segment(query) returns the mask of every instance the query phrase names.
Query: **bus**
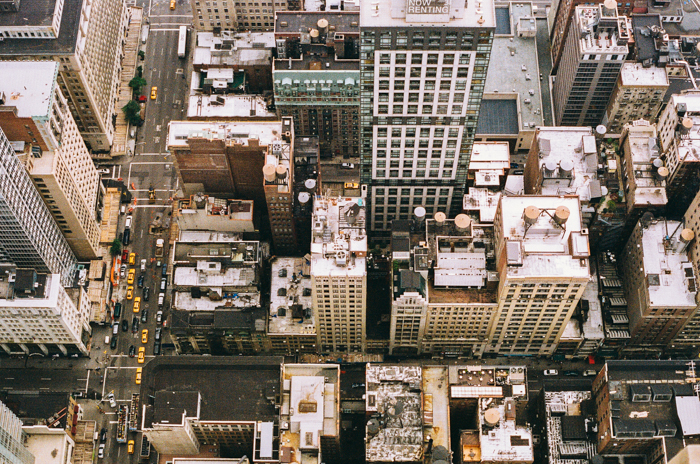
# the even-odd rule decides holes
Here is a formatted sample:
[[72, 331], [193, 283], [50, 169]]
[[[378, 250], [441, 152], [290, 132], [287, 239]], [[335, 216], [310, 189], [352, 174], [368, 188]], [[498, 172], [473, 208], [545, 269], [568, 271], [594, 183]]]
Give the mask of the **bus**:
[[187, 26], [180, 26], [179, 30], [178, 49], [178, 58], [184, 58], [185, 56], [187, 40]]

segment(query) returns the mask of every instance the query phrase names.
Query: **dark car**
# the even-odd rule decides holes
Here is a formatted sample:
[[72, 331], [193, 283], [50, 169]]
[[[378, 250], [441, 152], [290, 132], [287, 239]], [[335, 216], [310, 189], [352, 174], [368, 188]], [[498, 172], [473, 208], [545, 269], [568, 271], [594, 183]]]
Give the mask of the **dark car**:
[[575, 370], [566, 370], [562, 373], [566, 376], [578, 376], [579, 374], [579, 372]]
[[120, 303], [116, 303], [114, 307], [114, 309], [113, 314], [114, 318], [119, 318], [121, 314], [122, 308], [122, 304]]
[[135, 357], [136, 351], [136, 350], [134, 346], [135, 345], [131, 345], [128, 353], [129, 357]]
[[100, 432], [100, 443], [105, 443], [107, 439], [107, 430], [106, 428], [102, 428]]
[[162, 277], [166, 277], [167, 275], [167, 264], [164, 263], [162, 267]]
[[138, 317], [134, 316], [132, 320], [132, 333], [137, 333], [138, 331], [139, 325], [139, 321]]
[[144, 274], [140, 274], [137, 281], [137, 285], [140, 289], [141, 288], [144, 286], [145, 275]]
[[125, 264], [128, 258], [129, 253], [128, 249], [123, 249], [122, 254], [121, 261]]
[[143, 308], [141, 312], [141, 321], [142, 323], [146, 323], [148, 319], [148, 310], [147, 308]]
[[153, 354], [155, 355], [159, 355], [161, 351], [161, 345], [160, 341], [156, 341], [155, 343], [154, 341], [154, 347]]
[[110, 346], [111, 349], [115, 349], [117, 345], [117, 336], [115, 335], [113, 335], [111, 339]]
[[154, 340], [159, 341], [161, 338], [162, 332], [162, 328], [159, 327], [155, 329]]
[[121, 323], [121, 327], [123, 332], [127, 332], [128, 330], [128, 321], [126, 320], [122, 320]]
[[149, 287], [145, 287], [143, 288], [142, 297], [144, 301], [149, 301], [150, 292], [150, 288]]
[[130, 238], [130, 229], [126, 229], [123, 234], [122, 244], [127, 245], [131, 242], [129, 242]]
[[365, 387], [365, 383], [353, 383], [352, 386], [352, 388], [363, 388]]

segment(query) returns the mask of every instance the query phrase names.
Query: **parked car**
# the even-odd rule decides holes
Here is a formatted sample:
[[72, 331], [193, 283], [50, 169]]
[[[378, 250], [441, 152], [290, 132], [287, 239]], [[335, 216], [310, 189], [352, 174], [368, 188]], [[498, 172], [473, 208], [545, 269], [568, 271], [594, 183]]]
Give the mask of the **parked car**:
[[352, 386], [352, 388], [363, 388], [365, 387], [365, 383], [353, 383]]
[[161, 343], [160, 341], [156, 341], [155, 343], [154, 341], [154, 349], [153, 354], [156, 355], [160, 355], [161, 351]]
[[146, 259], [141, 259], [140, 264], [140, 268], [142, 272], [146, 270], [146, 263], [147, 263]]
[[117, 336], [115, 335], [113, 335], [111, 339], [110, 346], [111, 349], [116, 349], [117, 345]]
[[145, 276], [145, 274], [140, 274], [137, 281], [137, 285], [139, 288], [143, 288], [144, 284]]
[[159, 308], [162, 308], [164, 304], [164, 300], [165, 294], [161, 292], [158, 297], [158, 304]]
[[167, 275], [167, 264], [163, 264], [162, 269], [162, 277], [166, 277]]
[[159, 327], [155, 329], [154, 338], [155, 341], [159, 341], [161, 338], [162, 330], [163, 329]]
[[354, 164], [352, 163], [342, 163], [341, 165], [341, 169], [354, 169]]
[[142, 297], [144, 301], [149, 301], [150, 293], [150, 289], [149, 287], [145, 287], [143, 288]]
[[566, 370], [562, 373], [566, 376], [578, 376], [579, 374], [579, 372], [575, 370]]
[[148, 309], [144, 308], [141, 313], [141, 323], [146, 323], [148, 319]]
[[543, 372], [545, 376], [554, 376], [558, 375], [558, 370], [554, 369], [548, 369]]
[[121, 278], [125, 278], [126, 276], [126, 271], [127, 267], [126, 264], [122, 264], [120, 268], [120, 276]]
[[122, 241], [122, 242], [124, 245], [128, 245], [130, 242], [130, 229], [126, 229], [123, 234]]
[[583, 371], [583, 376], [595, 376], [597, 375], [597, 371], [594, 369], [588, 369]]
[[515, 175], [522, 175], [524, 174], [524, 170], [520, 169], [516, 170], [514, 170], [513, 173]]
[[128, 330], [128, 322], [125, 318], [125, 320], [122, 320], [121, 323], [122, 330], [123, 332], [127, 332]]
[[162, 311], [158, 311], [156, 314], [156, 323], [159, 324], [162, 322], [162, 317], [163, 313]]
[[161, 291], [165, 291], [167, 286], [167, 280], [166, 278], [162, 278], [161, 280], [160, 289]]
[[131, 345], [129, 349], [128, 356], [132, 358], [135, 357], [136, 350], [134, 345]]
[[105, 446], [107, 446], [103, 443], [99, 445], [98, 452], [98, 458], [100, 459], [104, 458]]
[[113, 335], [117, 335], [119, 330], [119, 323], [117, 322], [115, 322], [112, 327], [112, 333]]
[[128, 249], [124, 248], [122, 252], [121, 260], [125, 265], [128, 258], [129, 254], [129, 253]]
[[138, 332], [139, 325], [139, 321], [138, 317], [134, 316], [132, 320], [132, 333], [134, 333], [134, 334]]
[[119, 318], [121, 314], [122, 306], [122, 304], [120, 303], [115, 303], [114, 309], [113, 311], [113, 315], [115, 318]]
[[139, 347], [138, 352], [138, 360], [137, 358], [138, 363], [143, 364], [145, 360], [145, 347], [141, 346], [143, 347]]
[[162, 262], [159, 258], [156, 262], [156, 267], [161, 267], [162, 263]]
[[100, 438], [99, 436], [100, 443], [105, 443], [107, 439], [107, 430], [106, 428], [102, 428], [100, 432]]
[[128, 215], [125, 220], [125, 229], [130, 229], [132, 222], [132, 216], [130, 215]]

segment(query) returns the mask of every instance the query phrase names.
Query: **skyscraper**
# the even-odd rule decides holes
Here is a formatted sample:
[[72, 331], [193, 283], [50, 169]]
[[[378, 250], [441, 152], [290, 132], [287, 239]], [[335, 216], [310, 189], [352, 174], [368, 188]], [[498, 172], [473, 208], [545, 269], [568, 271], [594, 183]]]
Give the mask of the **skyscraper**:
[[32, 268], [41, 273], [60, 274], [63, 286], [69, 284], [71, 273], [77, 260], [61, 231], [32, 182], [28, 173], [19, 160], [4, 133], [0, 128], [0, 262], [9, 262], [23, 268]]
[[22, 422], [4, 403], [0, 403], [0, 432], [3, 438], [0, 444], [0, 455], [3, 462], [14, 464], [33, 464], [36, 458], [24, 447], [25, 434], [22, 428]]
[[376, 0], [362, 3], [360, 18], [360, 68], [361, 182], [369, 186], [371, 228], [376, 238], [387, 237], [391, 220], [409, 218], [415, 205], [424, 205], [430, 216], [439, 210], [452, 216], [461, 210], [462, 199], [495, 28], [494, 7], [492, 0], [467, 2], [396, 0]]

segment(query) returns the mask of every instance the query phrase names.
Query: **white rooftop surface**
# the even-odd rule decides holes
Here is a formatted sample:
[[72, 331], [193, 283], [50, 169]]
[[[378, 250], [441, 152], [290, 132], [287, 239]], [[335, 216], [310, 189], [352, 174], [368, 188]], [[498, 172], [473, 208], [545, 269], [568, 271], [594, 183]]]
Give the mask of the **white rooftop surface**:
[[[358, 277], [366, 274], [367, 237], [365, 227], [365, 206], [363, 198], [335, 198], [315, 197], [314, 202], [314, 209], [312, 221], [312, 235], [311, 252], [312, 256], [311, 269], [312, 275], [321, 276], [353, 276]], [[341, 217], [341, 210], [345, 211], [355, 205], [359, 207], [358, 221], [352, 227], [347, 223], [346, 219]], [[332, 255], [343, 252], [347, 255], [347, 265], [339, 265], [337, 259]], [[326, 235], [315, 232], [315, 224], [322, 224]], [[361, 257], [356, 255], [354, 261], [351, 256], [353, 252], [363, 255]]]
[[[300, 304], [304, 308], [312, 309], [312, 296], [302, 296], [305, 288], [311, 289], [311, 280], [309, 276], [302, 276], [303, 262], [304, 258], [281, 257], [274, 260], [271, 266], [270, 314], [268, 333], [273, 334], [281, 333], [288, 334], [311, 335], [316, 334], [313, 309], [310, 318], [304, 318], [303, 324], [298, 318], [293, 320], [290, 305], [290, 298], [294, 298], [295, 304]], [[287, 277], [280, 277], [278, 272], [282, 269], [287, 269]], [[286, 308], [286, 316], [280, 316], [279, 311], [280, 306]], [[280, 288], [286, 288], [286, 295], [282, 296], [277, 294]], [[291, 281], [294, 274], [297, 278], [297, 282]]]
[[237, 297], [232, 299], [228, 298], [217, 301], [213, 301], [204, 295], [199, 298], [193, 298], [189, 291], [173, 292], [173, 301], [172, 306], [180, 310], [189, 311], [213, 311], [217, 310], [255, 307], [260, 306], [260, 293], [239, 293]]
[[666, 205], [668, 201], [666, 190], [666, 182], [659, 182], [654, 180], [652, 169], [652, 154], [649, 142], [651, 137], [656, 137], [656, 132], [653, 126], [638, 126], [630, 128], [628, 135], [630, 150], [629, 154], [632, 159], [636, 187], [634, 191], [634, 203], [638, 205]]
[[52, 61], [0, 61], [0, 91], [4, 92], [6, 97], [5, 105], [17, 107], [17, 116], [21, 118], [28, 118], [34, 116], [48, 116], [53, 98], [53, 91], [56, 81], [59, 63]]
[[[224, 31], [221, 36], [216, 37], [210, 32], [198, 32], [197, 37], [197, 43], [193, 57], [193, 65], [230, 65], [239, 64], [243, 65], [260, 64], [270, 64], [271, 49], [275, 48], [274, 32], [264, 33], [228, 33]], [[231, 49], [217, 50], [215, 46], [223, 44], [224, 40], [233, 40], [234, 44]]]
[[591, 181], [597, 181], [597, 151], [594, 137], [590, 127], [539, 127], [536, 140], [539, 152], [539, 166], [540, 170], [549, 163], [557, 166], [556, 174], [559, 178], [559, 164], [566, 160], [572, 163], [573, 171], [573, 182], [568, 179], [557, 180], [551, 179], [542, 182], [541, 195], [578, 195], [582, 203], [591, 200]]
[[[505, 420], [505, 406], [501, 403], [498, 407], [500, 415], [500, 420], [498, 426], [490, 430], [489, 433], [480, 435], [481, 457], [482, 462], [502, 462], [506, 463], [515, 462], [534, 462], [534, 455], [532, 439], [532, 431], [529, 427], [517, 426], [515, 421]], [[516, 436], [521, 438], [528, 445], [514, 446], [511, 442], [511, 437]], [[482, 421], [484, 411], [482, 410], [480, 414]]]
[[621, 80], [623, 85], [628, 86], [642, 86], [665, 87], [669, 85], [668, 77], [665, 68], [661, 68], [653, 66], [645, 69], [641, 63], [631, 62], [627, 62], [623, 64], [621, 71]]
[[477, 171], [475, 174], [475, 183], [476, 187], [489, 186], [499, 187], [500, 183], [500, 176], [504, 176], [506, 171], [510, 166], [510, 156], [508, 142], [474, 142], [473, 149], [468, 169], [470, 171]]
[[[588, 261], [573, 257], [569, 245], [571, 233], [581, 233], [581, 215], [578, 197], [565, 197], [529, 195], [527, 196], [501, 196], [502, 218], [502, 228], [504, 236], [512, 241], [522, 241], [522, 266], [508, 266], [508, 275], [514, 278], [531, 276], [561, 278], [565, 277], [589, 279], [589, 270]], [[529, 206], [533, 206], [546, 210], [553, 215], [557, 207], [564, 206], [568, 208], [570, 215], [563, 230], [555, 225], [549, 215], [543, 212], [525, 234], [524, 210]], [[579, 240], [585, 237], [585, 243], [575, 242], [580, 251], [589, 251], [587, 236], [579, 236]]]
[[[578, 40], [581, 52], [585, 52], [593, 54], [628, 54], [629, 50], [627, 45], [617, 45], [617, 38], [620, 34], [619, 29], [610, 34], [607, 32], [600, 32], [596, 38], [592, 28], [598, 24], [602, 5], [594, 6], [577, 6], [575, 11], [573, 20], [578, 22], [581, 31], [587, 30], [591, 32]], [[614, 15], [610, 18], [616, 18]]]
[[56, 274], [47, 275], [45, 286], [45, 298], [24, 298], [4, 299], [0, 298], [0, 308], [57, 308], [60, 285], [60, 275]]
[[[228, 95], [224, 96], [216, 95], [190, 95], [187, 114], [187, 118], [205, 117], [216, 118], [214, 117], [237, 118], [276, 118], [276, 114], [267, 110], [267, 104], [262, 96], [249, 95]], [[224, 99], [224, 105], [212, 104], [218, 96]]]
[[[35, 462], [43, 464], [62, 464], [71, 462], [70, 459], [66, 460], [66, 456], [69, 456], [69, 450], [74, 447], [74, 443], [63, 430], [50, 429], [45, 433], [28, 433], [25, 445], [35, 458]], [[31, 431], [33, 427], [24, 428], [25, 431]], [[64, 433], [54, 433], [59, 431]]]
[[[485, 95], [510, 95], [517, 94], [518, 100], [519, 125], [521, 130], [531, 130], [544, 124], [538, 64], [537, 44], [535, 37], [518, 37], [516, 26], [518, 19], [532, 15], [532, 5], [528, 3], [510, 3], [511, 19], [511, 35], [495, 35], [491, 52], [491, 56], [484, 89]], [[525, 123], [534, 125], [526, 128]]]
[[[668, 104], [676, 106], [679, 103], [685, 103], [687, 110], [685, 118], [689, 118], [693, 121], [693, 125], [689, 133], [678, 140], [678, 159], [684, 162], [700, 162], [700, 93], [689, 93], [685, 94], [672, 96], [672, 101]], [[670, 152], [667, 156], [671, 156]]]
[[[495, 12], [493, 0], [485, 0], [481, 2], [444, 2], [431, 1], [429, 6], [433, 6], [446, 4], [450, 6], [449, 14], [412, 14], [414, 20], [410, 22], [406, 20], [407, 7], [410, 2], [419, 9], [421, 3], [425, 4], [429, 2], [418, 2], [414, 0], [374, 0], [370, 1], [362, 1], [360, 11], [360, 24], [368, 28], [376, 27], [380, 28], [397, 27], [434, 27], [438, 25], [459, 28], [482, 28], [495, 27]], [[455, 18], [450, 22], [449, 17]], [[461, 8], [466, 4], [466, 8]]]
[[200, 263], [207, 264], [206, 262], [199, 261], [197, 267], [181, 266], [176, 267], [173, 277], [173, 285], [180, 286], [188, 286], [192, 287], [196, 286], [214, 288], [244, 286], [252, 285], [256, 277], [255, 271], [249, 267], [241, 268], [228, 267], [223, 274], [220, 271], [220, 262], [217, 269], [206, 270], [204, 265], [200, 266]]
[[562, 334], [562, 339], [574, 339], [583, 337], [587, 339], [603, 339], [605, 335], [604, 330], [602, 309], [598, 295], [598, 283], [597, 279], [593, 279], [586, 285], [581, 299], [589, 301], [589, 307], [588, 316], [582, 327], [576, 318], [571, 318], [567, 324]]
[[506, 180], [506, 184], [503, 193], [509, 195], [524, 195], [524, 175], [519, 175], [509, 174]]
[[450, 450], [449, 403], [449, 397], [448, 366], [427, 366], [423, 368], [423, 387], [424, 395], [428, 394], [432, 395], [432, 426], [428, 433], [433, 440], [433, 446], [443, 446]]
[[675, 396], [675, 402], [676, 408], [681, 424], [683, 435], [688, 436], [700, 434], [700, 398], [693, 396], [681, 397]]
[[[683, 243], [678, 239], [683, 227], [679, 227], [680, 223], [676, 221], [660, 221], [648, 225], [648, 229], [644, 229], [642, 239], [644, 272], [648, 283], [650, 274], [657, 274], [661, 285], [646, 285], [648, 292], [648, 300], [650, 306], [679, 308], [684, 307], [696, 308], [695, 293], [688, 290], [688, 279], [684, 268], [689, 268], [689, 273], [693, 276], [692, 266], [688, 260], [687, 251], [682, 251]], [[664, 237], [672, 233], [677, 231], [672, 237], [674, 248], [664, 250]]]
[[468, 212], [473, 211], [478, 211], [479, 215], [479, 222], [484, 223], [492, 223], [496, 213], [501, 192], [497, 192], [484, 188], [469, 187], [468, 193], [464, 195], [463, 202], [463, 210]]
[[241, 235], [237, 233], [229, 233], [210, 231], [186, 230], [180, 230], [179, 242], [190, 243], [217, 242], [224, 243], [238, 242], [242, 240]]
[[[324, 383], [324, 377], [318, 376], [292, 376], [291, 381], [290, 401], [292, 409], [290, 412], [290, 420], [293, 422], [303, 422], [307, 424], [316, 426], [317, 431], [322, 429], [324, 413], [323, 403]], [[316, 406], [304, 408], [304, 404]]]
[[280, 139], [282, 128], [282, 121], [268, 122], [231, 122], [225, 123], [213, 122], [170, 121], [168, 135], [168, 147], [186, 147], [188, 138], [204, 138], [212, 140], [218, 139], [247, 146], [249, 139], [257, 139], [262, 147]]

